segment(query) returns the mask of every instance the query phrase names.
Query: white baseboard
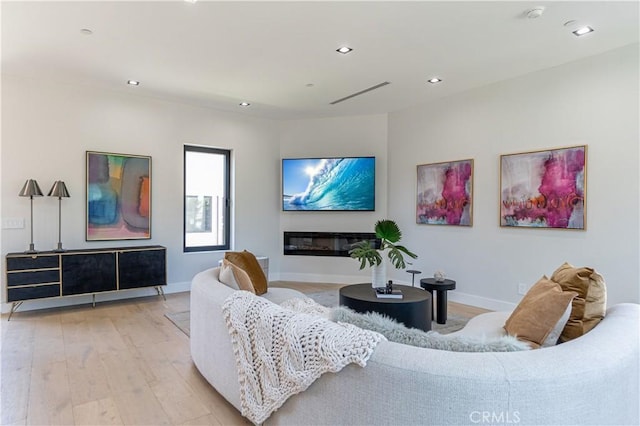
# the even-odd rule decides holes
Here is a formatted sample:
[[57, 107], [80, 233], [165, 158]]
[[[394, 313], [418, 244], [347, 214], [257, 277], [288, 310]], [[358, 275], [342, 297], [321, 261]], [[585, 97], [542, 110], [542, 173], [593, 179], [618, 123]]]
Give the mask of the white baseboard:
[[448, 299], [449, 300], [454, 302], [486, 309], [493, 311], [512, 311], [517, 305], [513, 303], [471, 294], [463, 293], [454, 290], [447, 293]]
[[[92, 295], [87, 295], [69, 296], [46, 299], [29, 300], [24, 302], [16, 312], [27, 311], [79, 305], [88, 304], [92, 304]], [[141, 297], [155, 296], [158, 294], [153, 286], [148, 288], [125, 290], [113, 292], [96, 293], [96, 304], [107, 301], [120, 300]], [[191, 285], [191, 281], [184, 282], [172, 283], [162, 287], [165, 294], [177, 293], [181, 292], [190, 291]], [[3, 303], [1, 310], [2, 314], [10, 312], [12, 303]]]

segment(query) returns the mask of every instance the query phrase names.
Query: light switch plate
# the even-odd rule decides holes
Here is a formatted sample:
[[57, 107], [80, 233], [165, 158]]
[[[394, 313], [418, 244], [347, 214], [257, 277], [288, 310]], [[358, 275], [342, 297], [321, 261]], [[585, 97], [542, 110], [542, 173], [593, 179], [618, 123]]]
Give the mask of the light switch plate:
[[519, 283], [518, 286], [518, 294], [523, 295], [525, 295], [527, 292], [527, 284], [523, 283]]
[[2, 228], [5, 229], [23, 229], [25, 225], [24, 222], [25, 222], [24, 218], [5, 218], [3, 219], [2, 220]]

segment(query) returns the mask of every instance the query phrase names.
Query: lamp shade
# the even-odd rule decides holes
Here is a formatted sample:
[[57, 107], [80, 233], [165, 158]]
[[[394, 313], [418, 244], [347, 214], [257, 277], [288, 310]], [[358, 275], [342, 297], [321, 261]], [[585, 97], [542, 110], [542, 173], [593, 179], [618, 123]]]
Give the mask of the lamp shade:
[[70, 195], [68, 191], [64, 182], [59, 180], [60, 181], [55, 181], [51, 189], [48, 194], [48, 196], [52, 196], [60, 198], [65, 197], [70, 197]]
[[43, 194], [36, 180], [32, 179], [28, 179], [25, 183], [18, 196], [26, 197], [43, 196]]

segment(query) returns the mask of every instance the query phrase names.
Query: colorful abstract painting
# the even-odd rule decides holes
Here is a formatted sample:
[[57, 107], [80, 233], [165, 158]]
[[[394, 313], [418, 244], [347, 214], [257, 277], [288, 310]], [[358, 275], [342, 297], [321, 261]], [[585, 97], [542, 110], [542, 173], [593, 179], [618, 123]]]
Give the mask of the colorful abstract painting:
[[86, 155], [87, 197], [86, 241], [106, 240], [143, 239], [151, 239], [151, 157], [131, 155], [104, 153], [87, 151]]
[[418, 224], [427, 224], [472, 226], [473, 198], [473, 159], [422, 165], [417, 165], [417, 189], [416, 220]]
[[550, 228], [571, 229], [585, 229], [586, 174], [587, 146], [577, 146], [550, 150], [506, 155], [501, 155], [500, 212], [500, 225], [506, 227]]

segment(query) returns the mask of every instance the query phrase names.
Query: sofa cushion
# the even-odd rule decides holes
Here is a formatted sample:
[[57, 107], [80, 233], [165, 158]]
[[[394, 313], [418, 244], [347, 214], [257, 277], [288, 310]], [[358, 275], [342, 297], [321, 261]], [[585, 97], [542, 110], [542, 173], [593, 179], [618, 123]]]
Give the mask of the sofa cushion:
[[602, 276], [596, 273], [594, 269], [586, 267], [577, 268], [566, 262], [551, 275], [551, 280], [559, 284], [564, 291], [572, 291], [578, 293], [572, 302], [572, 310], [568, 321], [564, 328], [560, 337], [560, 342], [565, 342], [581, 336], [589, 331], [599, 323], [605, 315], [606, 305], [606, 285]]
[[245, 250], [241, 252], [225, 252], [224, 258], [246, 272], [249, 277], [256, 295], [261, 295], [267, 292], [268, 286], [267, 279], [254, 254]]
[[244, 290], [255, 294], [255, 291], [249, 275], [243, 270], [226, 259], [223, 259], [220, 269], [219, 278], [220, 282], [236, 290]]
[[576, 296], [576, 292], [563, 291], [560, 285], [543, 276], [526, 294], [505, 323], [504, 327], [508, 334], [515, 336], [520, 340], [528, 342], [535, 348], [541, 347], [549, 335], [565, 313], [572, 300]]

